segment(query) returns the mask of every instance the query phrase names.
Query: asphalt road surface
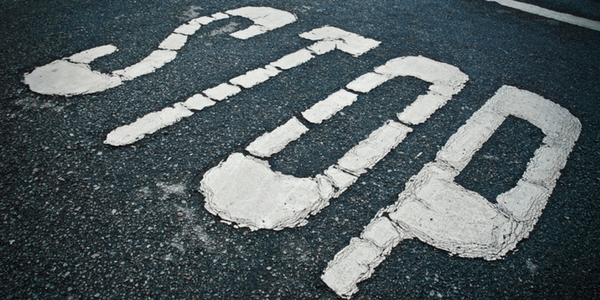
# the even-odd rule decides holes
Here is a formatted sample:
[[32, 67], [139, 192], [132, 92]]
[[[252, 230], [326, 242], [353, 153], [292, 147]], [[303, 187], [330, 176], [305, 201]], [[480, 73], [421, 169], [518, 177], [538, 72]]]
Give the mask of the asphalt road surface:
[[600, 299], [600, 171], [600, 58], [600, 1], [521, 1], [536, 6], [536, 12], [560, 12], [558, 19], [484, 0], [376, 1], [85, 1], [0, 1], [0, 28], [0, 294], [3, 299], [337, 299], [342, 296], [357, 299]]

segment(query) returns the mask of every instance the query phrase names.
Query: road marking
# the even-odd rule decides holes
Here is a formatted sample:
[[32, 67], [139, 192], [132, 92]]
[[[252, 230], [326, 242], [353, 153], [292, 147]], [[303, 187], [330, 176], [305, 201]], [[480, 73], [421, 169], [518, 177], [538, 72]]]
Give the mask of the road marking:
[[[204, 174], [200, 184], [200, 191], [205, 195], [205, 207], [209, 212], [238, 227], [247, 227], [252, 230], [263, 229], [280, 229], [305, 225], [309, 215], [317, 213], [329, 204], [329, 200], [337, 197], [392, 150], [413, 130], [401, 122], [389, 120], [339, 159], [337, 163], [313, 178], [299, 178], [272, 171], [268, 162], [259, 158], [270, 156], [280, 151], [308, 130], [299, 120], [306, 116], [305, 121], [318, 124], [356, 101], [357, 94], [341, 89], [274, 130], [259, 137], [245, 149], [252, 154], [233, 153], [224, 161]], [[366, 92], [385, 82], [379, 79], [367, 89], [359, 83], [375, 74], [386, 81], [399, 76], [412, 76], [432, 83], [426, 95], [419, 96], [415, 102], [405, 109], [413, 114], [422, 114], [411, 119], [425, 121], [433, 112], [446, 103], [440, 103], [439, 99], [449, 100], [464, 87], [468, 77], [456, 67], [420, 57], [402, 57], [391, 60], [367, 76], [362, 76], [348, 84], [346, 88]], [[423, 101], [432, 100], [428, 109], [411, 109], [415, 103], [423, 107]]]
[[[564, 108], [536, 94], [509, 86], [504, 86], [458, 130], [438, 153], [434, 162], [428, 164], [415, 176], [411, 178], [395, 204], [380, 211], [358, 238], [353, 238], [348, 246], [339, 252], [329, 264], [322, 276], [323, 281], [339, 295], [348, 298], [358, 290], [356, 284], [370, 277], [376, 267], [401, 240], [415, 237], [428, 244], [462, 257], [476, 257], [495, 261], [516, 247], [517, 243], [528, 236], [536, 223], [550, 196], [581, 130], [581, 123]], [[480, 195], [466, 189], [454, 182], [454, 178], [466, 167], [473, 156], [491, 136], [509, 115], [523, 119], [540, 128], [546, 136], [530, 161], [524, 174], [515, 187], [497, 197], [497, 204], [492, 204]]]
[[332, 94], [324, 100], [317, 103], [307, 110], [302, 113], [302, 117], [308, 121], [314, 124], [319, 124], [328, 119], [336, 113], [345, 107], [350, 105], [356, 101], [359, 95], [354, 94], [343, 89]]
[[284, 149], [286, 145], [290, 142], [298, 139], [303, 134], [310, 130], [305, 126], [295, 117], [294, 117], [284, 124], [285, 125], [280, 126], [273, 131], [265, 134], [259, 137], [246, 148], [246, 150], [256, 157], [268, 157]]
[[509, 7], [529, 13], [541, 16], [563, 22], [583, 27], [597, 31], [600, 31], [600, 22], [588, 19], [554, 11], [537, 6], [529, 4], [511, 0], [486, 0], [489, 2], [495, 2], [505, 6]]
[[175, 111], [167, 107], [159, 112], [154, 112], [137, 120], [132, 124], [119, 127], [109, 133], [104, 143], [115, 146], [121, 146], [130, 144], [142, 139], [145, 135], [153, 133], [160, 129], [171, 125], [185, 117], [193, 115], [192, 110], [200, 110], [209, 105], [201, 106], [195, 105], [196, 100], [192, 101], [191, 107], [187, 104], [190, 99], [199, 99], [203, 97], [208, 97], [210, 101], [221, 101], [242, 91], [242, 88], [250, 88], [277, 75], [282, 71], [298, 66], [310, 60], [316, 55], [321, 55], [338, 49], [354, 56], [359, 56], [378, 46], [381, 42], [371, 39], [333, 27], [326, 26], [299, 35], [304, 38], [317, 42], [313, 45], [284, 56], [264, 67], [249, 71], [243, 75], [233, 78], [227, 83], [223, 83], [215, 87], [204, 90], [201, 94], [196, 94], [186, 101], [176, 103], [173, 107], [182, 105], [188, 108], [188, 112], [179, 114], [175, 117], [170, 114]]
[[281, 27], [296, 21], [296, 17], [288, 12], [268, 7], [243, 7], [227, 11], [194, 19], [176, 28], [174, 32], [159, 44], [158, 48], [140, 62], [121, 70], [116, 70], [109, 74], [93, 71], [89, 65], [94, 59], [111, 54], [118, 49], [112, 45], [106, 45], [86, 50], [37, 68], [30, 73], [24, 75], [24, 83], [28, 85], [32, 91], [42, 94], [57, 95], [63, 95], [67, 96], [100, 92], [120, 85], [127, 81], [153, 72], [175, 59], [177, 52], [186, 44], [188, 36], [193, 35], [202, 25], [206, 25], [214, 21], [236, 16], [244, 17], [249, 19], [255, 23], [248, 28], [229, 34], [237, 39], [246, 39]]

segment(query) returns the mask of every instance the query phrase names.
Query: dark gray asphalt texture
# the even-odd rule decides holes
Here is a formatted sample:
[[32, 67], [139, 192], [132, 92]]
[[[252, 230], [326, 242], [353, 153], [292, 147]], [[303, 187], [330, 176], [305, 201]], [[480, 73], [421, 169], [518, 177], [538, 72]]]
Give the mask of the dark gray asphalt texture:
[[[354, 299], [600, 299], [600, 203], [598, 199], [600, 179], [600, 32], [554, 21], [479, 0], [368, 1], [208, 1], [174, 0], [114, 1], [0, 0], [0, 298], [7, 299], [334, 299], [338, 298], [319, 278], [327, 264], [384, 207], [393, 203], [409, 178], [430, 162], [449, 137], [503, 85], [512, 85], [538, 94], [568, 109], [583, 125], [581, 134], [542, 215], [531, 234], [503, 259], [493, 262], [455, 257], [416, 240], [402, 242], [360, 288]], [[368, 173], [302, 228], [252, 232], [225, 224], [204, 209], [204, 197], [197, 191], [203, 174], [235, 151], [242, 151], [251, 141], [360, 76], [392, 58], [417, 54], [456, 66], [471, 78], [462, 92], [419, 127]], [[24, 74], [53, 61], [96, 46], [114, 44], [120, 51], [91, 63], [93, 68], [106, 72], [128, 66], [144, 58], [178, 26], [195, 17], [250, 5], [275, 7], [296, 14], [298, 22], [243, 42], [226, 34], [249, 25], [248, 19], [236, 18], [214, 22], [192, 36], [173, 62], [151, 74], [101, 93], [71, 97], [39, 95], [22, 83]], [[105, 135], [115, 128], [311, 44], [297, 35], [328, 24], [382, 42], [379, 47], [358, 58], [339, 52], [328, 53], [127, 147], [104, 146]], [[424, 81], [400, 77], [361, 97], [352, 107], [319, 126], [269, 160], [274, 169], [297, 177], [317, 174], [428, 89]], [[485, 145], [456, 181], [490, 199], [514, 186], [544, 135], [526, 121], [510, 117]], [[599, 1], [558, 1], [551, 7], [600, 21]], [[551, 1], [526, 1], [540, 5]]]

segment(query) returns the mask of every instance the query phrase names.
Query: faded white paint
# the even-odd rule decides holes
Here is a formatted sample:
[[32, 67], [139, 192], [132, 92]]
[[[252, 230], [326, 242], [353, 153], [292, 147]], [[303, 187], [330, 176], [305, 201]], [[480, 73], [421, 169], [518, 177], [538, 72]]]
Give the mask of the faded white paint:
[[[24, 75], [24, 83], [28, 85], [32, 91], [43, 94], [60, 95], [67, 96], [100, 92], [120, 85], [124, 82], [153, 72], [173, 60], [177, 54], [176, 50], [180, 50], [185, 44], [188, 36], [193, 34], [204, 25], [208, 24], [213, 21], [228, 18], [229, 14], [217, 13], [210, 17], [206, 16], [194, 19], [187, 23], [180, 26], [157, 47], [161, 50], [154, 50], [150, 55], [134, 65], [106, 74], [91, 70], [89, 65], [94, 59], [114, 52], [118, 49], [112, 45], [108, 45], [92, 48], [37, 68], [31, 73]], [[231, 36], [242, 39], [246, 39], [278, 28], [296, 21], [296, 17], [291, 13], [268, 7], [244, 7], [226, 12], [232, 15], [248, 18], [255, 23], [248, 28], [232, 33]]]
[[[304, 225], [309, 214], [315, 214], [328, 205], [330, 200], [338, 196], [391, 151], [411, 132], [411, 128], [399, 122], [389, 120], [339, 159], [337, 163], [315, 177], [299, 178], [272, 171], [268, 162], [240, 154], [233, 154], [226, 160], [206, 173], [201, 181], [200, 190], [205, 196], [207, 210], [228, 222], [252, 229], [279, 229]], [[468, 77], [454, 67], [420, 57], [406, 57], [391, 60], [385, 65], [376, 69], [385, 71], [385, 80], [404, 74], [428, 80], [440, 90], [456, 93], [461, 89]], [[289, 122], [258, 138], [246, 148], [251, 154], [260, 157], [268, 157], [282, 150], [287, 144], [297, 139], [308, 130], [298, 119], [292, 118]], [[318, 124], [356, 101], [357, 95], [342, 89], [316, 104], [301, 115], [308, 117], [310, 122]], [[363, 250], [375, 251], [378, 247], [365, 244], [368, 248], [358, 247]], [[427, 109], [427, 113], [418, 117], [427, 119], [431, 115]], [[438, 108], [437, 103], [433, 103], [433, 110]], [[380, 237], [376, 235], [376, 241], [380, 241]], [[434, 93], [431, 87], [428, 93]], [[398, 71], [393, 68], [403, 68]]]
[[559, 21], [583, 27], [597, 31], [600, 31], [600, 22], [588, 19], [554, 11], [530, 4], [520, 2], [511, 0], [486, 0], [490, 2], [495, 2], [505, 6], [520, 10], [529, 13], [553, 19]]
[[[308, 50], [315, 47], [308, 47], [285, 56], [267, 65], [263, 68], [253, 70], [229, 80], [229, 83], [223, 83], [215, 87], [203, 91], [204, 94], [213, 100], [219, 101], [223, 100], [240, 92], [242, 88], [250, 88], [271, 78], [283, 71], [300, 65], [311, 59], [316, 55], [321, 55], [336, 49], [336, 47], [322, 47], [318, 46], [315, 51]], [[378, 46], [379, 42], [369, 39], [332, 27], [325, 27], [316, 29], [301, 35], [305, 35], [318, 42], [313, 45], [318, 45], [324, 42], [329, 43], [335, 43], [346, 44], [356, 40], [362, 41], [371, 46], [363, 47], [349, 49], [351, 55], [361, 54], [371, 49], [370, 47]], [[165, 122], [159, 118], [160, 114], [151, 113], [156, 119], [152, 123], [150, 117], [147, 116], [137, 120], [131, 126], [127, 126], [128, 130], [135, 130], [135, 132], [131, 132], [126, 136], [139, 136], [135, 139], [129, 138], [123, 141], [118, 141], [114, 139], [106, 140], [105, 143], [116, 146], [125, 145], [132, 141], [136, 141], [140, 139], [145, 135], [155, 132], [158, 126], [166, 127], [174, 124], [170, 122]], [[148, 129], [141, 125], [135, 125], [138, 121], [148, 125]], [[186, 105], [187, 102], [179, 102], [175, 105], [183, 104]], [[332, 36], [327, 36], [328, 32]], [[118, 127], [116, 130], [122, 131]]]
[[[389, 252], [389, 245], [397, 244], [398, 238], [404, 239], [415, 237], [428, 244], [462, 257], [475, 257], [491, 260], [497, 260], [516, 247], [517, 243], [528, 236], [541, 214], [566, 163], [569, 154], [581, 131], [581, 123], [564, 108], [536, 94], [509, 86], [504, 86], [458, 130], [438, 153], [434, 162], [428, 164], [415, 176], [411, 178], [395, 204], [380, 211], [360, 237], [352, 239], [349, 245], [337, 254], [324, 272], [322, 279], [340, 296], [348, 298], [358, 290], [356, 284], [368, 278]], [[523, 119], [540, 128], [546, 136], [541, 146], [530, 161], [524, 174], [515, 187], [496, 197], [497, 204], [493, 204], [480, 195], [457, 184], [454, 180], [467, 165], [475, 154], [509, 115]], [[367, 237], [370, 228], [383, 220], [393, 223], [394, 230], [381, 231], [382, 238], [394, 241], [387, 245], [382, 245]], [[369, 257], [359, 257], [367, 246], [372, 252]], [[368, 245], [360, 248], [355, 245]]]

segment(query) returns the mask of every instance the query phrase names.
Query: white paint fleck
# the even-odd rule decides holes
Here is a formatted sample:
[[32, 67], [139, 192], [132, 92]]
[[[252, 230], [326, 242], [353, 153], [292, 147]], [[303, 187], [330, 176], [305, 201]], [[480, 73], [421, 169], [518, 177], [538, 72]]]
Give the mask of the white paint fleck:
[[533, 14], [556, 20], [574, 25], [583, 27], [597, 31], [600, 31], [600, 22], [583, 18], [564, 13], [554, 11], [530, 4], [520, 2], [511, 0], [486, 0], [492, 2], [496, 2], [504, 6], [510, 7], [516, 9]]
[[303, 125], [297, 118], [293, 117], [289, 121], [270, 132], [264, 134], [258, 138], [245, 149], [253, 155], [260, 157], [269, 157], [285, 148], [289, 142], [299, 139], [298, 138], [303, 134], [308, 131], [308, 128]]
[[144, 135], [153, 133], [158, 130], [172, 124], [185, 117], [191, 116], [193, 113], [180, 103], [176, 103], [173, 107], [168, 107], [160, 111], [151, 113], [137, 120], [132, 124], [119, 127], [108, 134], [104, 143], [114, 146], [120, 146], [130, 144], [138, 140], [142, 139]]
[[290, 54], [289, 54], [270, 64], [272, 66], [285, 70], [298, 66], [308, 61], [314, 57], [310, 51], [305, 49], [302, 49]]
[[160, 182], [155, 185], [161, 189], [163, 194], [160, 199], [162, 200], [166, 200], [171, 194], [175, 194], [181, 196], [185, 194], [185, 186], [183, 183], [169, 184], [162, 182]]
[[223, 83], [213, 88], [211, 88], [203, 91], [203, 93], [213, 100], [219, 101], [223, 100], [240, 92], [241, 90], [239, 87], [225, 83]]
[[[171, 246], [177, 249], [182, 253], [186, 253], [184, 245], [180, 243], [173, 242], [172, 244], [171, 242]], [[165, 258], [165, 260], [172, 260], [171, 254], [169, 252]]]
[[191, 5], [187, 11], [183, 13], [184, 19], [185, 20], [193, 18], [195, 18], [199, 15], [199, 11], [202, 10], [202, 7], [193, 5]]
[[214, 36], [229, 33], [233, 32], [237, 28], [239, 24], [236, 22], [230, 22], [230, 23], [226, 25], [216, 29], [212, 30], [209, 35], [212, 36]]
[[189, 109], [199, 111], [207, 107], [214, 105], [217, 102], [215, 102], [204, 96], [200, 94], [196, 94], [188, 99], [182, 104]]
[[148, 74], [153, 72], [157, 69], [163, 66], [174, 59], [178, 52], [170, 50], [154, 50], [150, 55], [139, 62], [122, 70], [113, 71], [113, 74], [119, 75], [124, 80], [131, 80], [140, 76]]
[[317, 103], [307, 110], [301, 113], [303, 117], [310, 122], [315, 124], [319, 124], [328, 119], [335, 114], [344, 108], [352, 104], [356, 101], [358, 96], [355, 94], [347, 91], [343, 89], [332, 94], [325, 99]]
[[116, 46], [110, 45], [105, 45], [86, 50], [73, 55], [67, 59], [72, 62], [77, 63], [82, 63], [86, 64], [91, 62], [97, 58], [111, 54], [118, 50]]
[[527, 259], [526, 261], [526, 265], [530, 273], [533, 275], [537, 274], [537, 272], [539, 268], [539, 266], [535, 264], [530, 260], [532, 259]]

